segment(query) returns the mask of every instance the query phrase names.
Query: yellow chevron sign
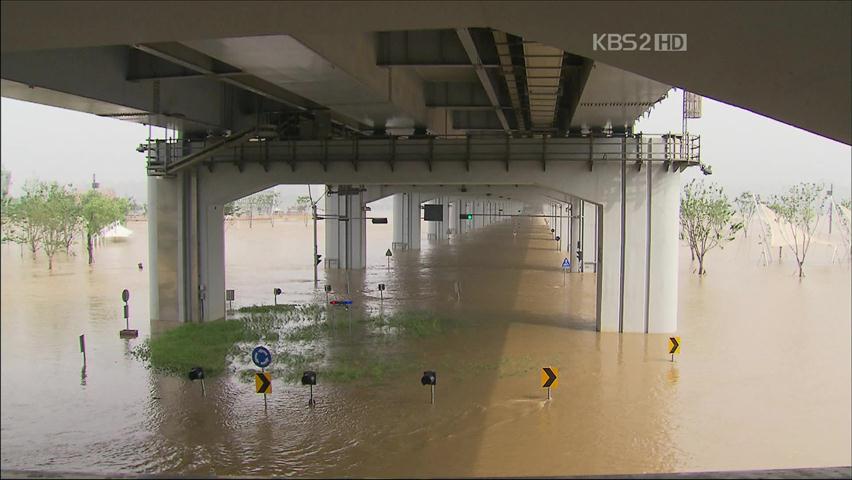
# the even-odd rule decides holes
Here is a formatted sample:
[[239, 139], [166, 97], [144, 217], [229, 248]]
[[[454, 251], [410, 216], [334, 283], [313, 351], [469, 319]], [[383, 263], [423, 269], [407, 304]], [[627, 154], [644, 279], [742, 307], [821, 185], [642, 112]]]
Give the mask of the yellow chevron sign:
[[672, 355], [681, 353], [680, 352], [681, 337], [669, 337], [668, 348], [668, 353]]
[[542, 388], [556, 388], [558, 385], [558, 369], [554, 367], [543, 367], [541, 371], [541, 378]]
[[271, 379], [270, 373], [264, 372], [256, 372], [255, 380], [256, 386], [256, 392], [260, 394], [271, 394], [272, 390]]

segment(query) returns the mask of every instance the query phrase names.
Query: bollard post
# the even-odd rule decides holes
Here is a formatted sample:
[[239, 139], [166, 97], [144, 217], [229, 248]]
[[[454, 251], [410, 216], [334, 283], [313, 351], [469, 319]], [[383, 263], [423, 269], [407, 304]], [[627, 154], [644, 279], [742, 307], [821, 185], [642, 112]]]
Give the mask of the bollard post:
[[81, 351], [83, 358], [83, 362], [84, 368], [86, 365], [86, 357], [85, 340], [85, 336], [86, 335], [82, 334], [79, 336], [80, 350]]

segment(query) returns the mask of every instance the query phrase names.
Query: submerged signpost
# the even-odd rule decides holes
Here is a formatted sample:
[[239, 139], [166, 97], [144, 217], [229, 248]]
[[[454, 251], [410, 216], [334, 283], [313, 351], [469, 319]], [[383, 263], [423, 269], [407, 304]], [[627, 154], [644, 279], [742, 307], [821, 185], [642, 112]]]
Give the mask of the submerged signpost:
[[126, 322], [126, 329], [120, 330], [120, 338], [128, 339], [131, 338], [138, 338], [138, 330], [134, 329], [133, 330], [129, 329], [129, 308], [128, 303], [130, 296], [128, 289], [124, 289], [121, 296], [123, 303], [124, 301], [123, 312], [124, 318]]
[[229, 305], [228, 309], [229, 311], [233, 311], [233, 306], [232, 304], [235, 298], [235, 291], [232, 289], [226, 289], [226, 301], [228, 301]]
[[547, 397], [549, 401], [551, 398], [551, 388], [556, 388], [558, 385], [558, 369], [553, 367], [543, 367], [541, 372], [541, 376], [542, 388], [547, 388]]
[[680, 353], [680, 344], [681, 340], [679, 336], [677, 337], [669, 337], [668, 348], [668, 353], [671, 354], [671, 362], [675, 361], [674, 360], [674, 355]]
[[563, 277], [563, 288], [565, 285], [565, 279], [566, 273], [570, 268], [570, 260], [566, 257], [565, 257], [562, 263]]
[[430, 385], [430, 404], [434, 404], [435, 399], [436, 371], [424, 371], [423, 375], [421, 378], [421, 383], [423, 386]]
[[264, 409], [267, 410], [267, 394], [272, 393], [271, 379], [271, 375], [265, 372], [265, 368], [271, 364], [272, 357], [270, 351], [265, 347], [259, 346], [252, 350], [251, 358], [253, 362], [257, 367], [261, 368], [261, 372], [256, 372], [255, 375], [256, 393], [263, 394], [264, 396]]
[[304, 371], [301, 381], [302, 385], [310, 385], [310, 396], [308, 404], [310, 406], [314, 406], [315, 404], [312, 393], [313, 387], [317, 382], [317, 376], [316, 372], [312, 371]]
[[206, 393], [205, 389], [204, 382], [205, 375], [202, 367], [193, 367], [189, 372], [188, 376], [191, 381], [200, 380], [202, 391], [202, 396], [206, 397]]
[[392, 256], [393, 255], [391, 249], [387, 249], [385, 255], [387, 258], [387, 267], [389, 270], [390, 266], [390, 259]]

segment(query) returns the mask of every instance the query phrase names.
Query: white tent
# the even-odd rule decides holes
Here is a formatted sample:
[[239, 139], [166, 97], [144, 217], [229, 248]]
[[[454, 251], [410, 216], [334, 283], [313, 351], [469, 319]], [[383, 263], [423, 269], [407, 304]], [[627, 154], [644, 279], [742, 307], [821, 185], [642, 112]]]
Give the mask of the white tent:
[[[765, 204], [755, 202], [757, 206], [756, 212], [761, 226], [761, 242], [764, 247], [764, 263], [766, 263], [771, 256], [775, 248], [781, 248], [785, 247], [789, 248], [796, 243], [796, 238], [800, 242], [804, 237], [804, 233], [801, 228], [791, 224], [781, 218]], [[811, 236], [810, 245], [823, 245], [835, 249], [836, 254], [837, 243], [819, 234], [815, 233]]]
[[104, 238], [116, 240], [125, 240], [133, 234], [133, 231], [117, 223], [101, 232], [101, 236]]

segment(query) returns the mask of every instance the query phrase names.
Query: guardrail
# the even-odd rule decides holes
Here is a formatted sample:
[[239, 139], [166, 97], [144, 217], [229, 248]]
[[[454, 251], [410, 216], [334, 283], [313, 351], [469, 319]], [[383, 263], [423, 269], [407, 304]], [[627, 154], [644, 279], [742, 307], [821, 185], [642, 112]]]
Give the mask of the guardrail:
[[168, 175], [192, 166], [204, 165], [212, 169], [216, 163], [231, 163], [240, 166], [246, 163], [259, 163], [266, 168], [272, 163], [284, 162], [294, 169], [297, 163], [306, 162], [318, 163], [326, 169], [330, 163], [349, 162], [356, 170], [361, 162], [386, 162], [393, 170], [394, 164], [402, 162], [424, 162], [431, 168], [435, 163], [450, 162], [463, 162], [469, 170], [472, 163], [500, 161], [508, 164], [516, 162], [540, 162], [544, 169], [550, 162], [587, 162], [591, 169], [594, 163], [626, 160], [640, 165], [646, 162], [668, 162], [681, 169], [700, 163], [700, 137], [696, 135], [666, 134], [658, 135], [637, 134], [630, 136], [540, 137], [534, 138], [448, 136], [401, 136], [316, 140], [282, 140], [253, 136], [249, 130], [234, 136], [210, 141], [164, 140], [151, 141], [147, 146], [149, 175]]

